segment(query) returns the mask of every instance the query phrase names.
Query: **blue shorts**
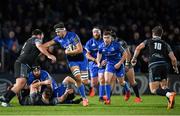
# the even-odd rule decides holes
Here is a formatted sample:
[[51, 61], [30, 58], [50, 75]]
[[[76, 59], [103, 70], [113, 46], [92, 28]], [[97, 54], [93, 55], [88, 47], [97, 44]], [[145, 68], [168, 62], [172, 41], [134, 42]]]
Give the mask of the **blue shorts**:
[[105, 67], [101, 67], [100, 69], [99, 67], [98, 73], [104, 73], [105, 71]]
[[106, 65], [105, 72], [108, 72], [116, 74], [116, 76], [120, 78], [120, 77], [124, 77], [125, 75], [125, 71], [124, 64], [121, 65], [119, 69], [115, 69], [114, 66], [116, 64], [112, 63], [109, 63]]
[[77, 66], [80, 68], [80, 71], [87, 71], [88, 69], [88, 62], [86, 58], [85, 57], [83, 61], [68, 61], [69, 68], [70, 67]]
[[90, 77], [93, 78], [98, 77], [98, 72], [99, 68], [96, 66], [98, 65], [93, 62], [89, 62], [89, 67]]
[[63, 85], [65, 84], [61, 84], [59, 87], [53, 90], [53, 97], [60, 97], [65, 93], [66, 89], [67, 88]]

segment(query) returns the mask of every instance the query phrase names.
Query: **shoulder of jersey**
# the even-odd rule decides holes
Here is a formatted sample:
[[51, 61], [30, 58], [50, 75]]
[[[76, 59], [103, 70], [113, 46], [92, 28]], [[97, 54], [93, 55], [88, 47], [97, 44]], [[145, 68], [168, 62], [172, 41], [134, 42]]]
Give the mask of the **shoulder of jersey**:
[[45, 70], [41, 70], [41, 73], [45, 73], [47, 74], [49, 73]]
[[67, 34], [75, 36], [77, 34], [74, 32], [67, 32]]

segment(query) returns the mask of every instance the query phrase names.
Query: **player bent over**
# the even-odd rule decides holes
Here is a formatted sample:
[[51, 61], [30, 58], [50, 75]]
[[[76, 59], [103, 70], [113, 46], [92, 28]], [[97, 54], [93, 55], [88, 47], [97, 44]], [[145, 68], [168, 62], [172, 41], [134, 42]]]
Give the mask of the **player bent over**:
[[44, 36], [43, 32], [41, 30], [37, 29], [35, 29], [32, 33], [32, 34], [31, 38], [28, 39], [23, 46], [21, 52], [20, 56], [19, 56], [15, 62], [15, 64], [14, 68], [15, 74], [14, 75], [16, 79], [16, 83], [14, 84], [12, 88], [7, 91], [6, 92], [3, 96], [0, 97], [1, 105], [4, 107], [10, 106], [9, 102], [10, 102], [15, 95], [25, 86], [27, 79], [28, 74], [30, 70], [30, 67], [35, 63], [35, 59], [37, 58], [40, 53], [40, 52], [47, 56], [50, 59], [54, 62], [56, 61], [56, 57], [50, 54], [46, 51], [45, 52], [43, 46], [42, 48], [42, 43]]

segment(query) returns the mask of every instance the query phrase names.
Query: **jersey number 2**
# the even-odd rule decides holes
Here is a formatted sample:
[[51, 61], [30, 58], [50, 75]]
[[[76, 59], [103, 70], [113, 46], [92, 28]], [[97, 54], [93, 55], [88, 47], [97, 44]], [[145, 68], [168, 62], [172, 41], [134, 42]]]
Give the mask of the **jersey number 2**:
[[154, 45], [154, 49], [161, 50], [161, 48], [162, 44], [160, 43], [155, 42]]

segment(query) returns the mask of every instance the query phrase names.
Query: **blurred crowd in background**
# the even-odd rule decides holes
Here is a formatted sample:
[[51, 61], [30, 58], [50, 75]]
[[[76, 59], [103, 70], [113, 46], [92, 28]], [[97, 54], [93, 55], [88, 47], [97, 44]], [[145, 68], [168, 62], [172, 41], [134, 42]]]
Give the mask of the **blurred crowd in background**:
[[[103, 29], [104, 27], [109, 26], [114, 29], [119, 37], [127, 42], [132, 52], [132, 53], [137, 45], [144, 40], [151, 38], [151, 30], [154, 26], [158, 25], [162, 25], [164, 30], [163, 39], [170, 44], [178, 60], [180, 60], [180, 2], [179, 0], [105, 0], [107, 1], [101, 0], [7, 0], [3, 1], [0, 1], [0, 47], [5, 49], [1, 51], [1, 61], [4, 60], [4, 69], [0, 72], [8, 72], [13, 73], [13, 68], [14, 62], [19, 54], [20, 49], [24, 43], [31, 35], [31, 31], [36, 28], [39, 28], [44, 31], [45, 35], [44, 43], [45, 42], [53, 38], [55, 35], [53, 28], [53, 25], [61, 21], [65, 22], [67, 30], [76, 32], [79, 36], [83, 45], [85, 45], [86, 41], [92, 36], [91, 31], [94, 26], [98, 25]], [[51, 73], [64, 73], [69, 72], [64, 53], [60, 46], [55, 46], [48, 49], [57, 56], [58, 61], [54, 65], [43, 55], [40, 56], [40, 61], [43, 69], [47, 70]], [[135, 69], [136, 72], [141, 72], [146, 73], [147, 71], [148, 53], [147, 55], [145, 50], [140, 57]], [[2, 51], [5, 54], [2, 58]]]

